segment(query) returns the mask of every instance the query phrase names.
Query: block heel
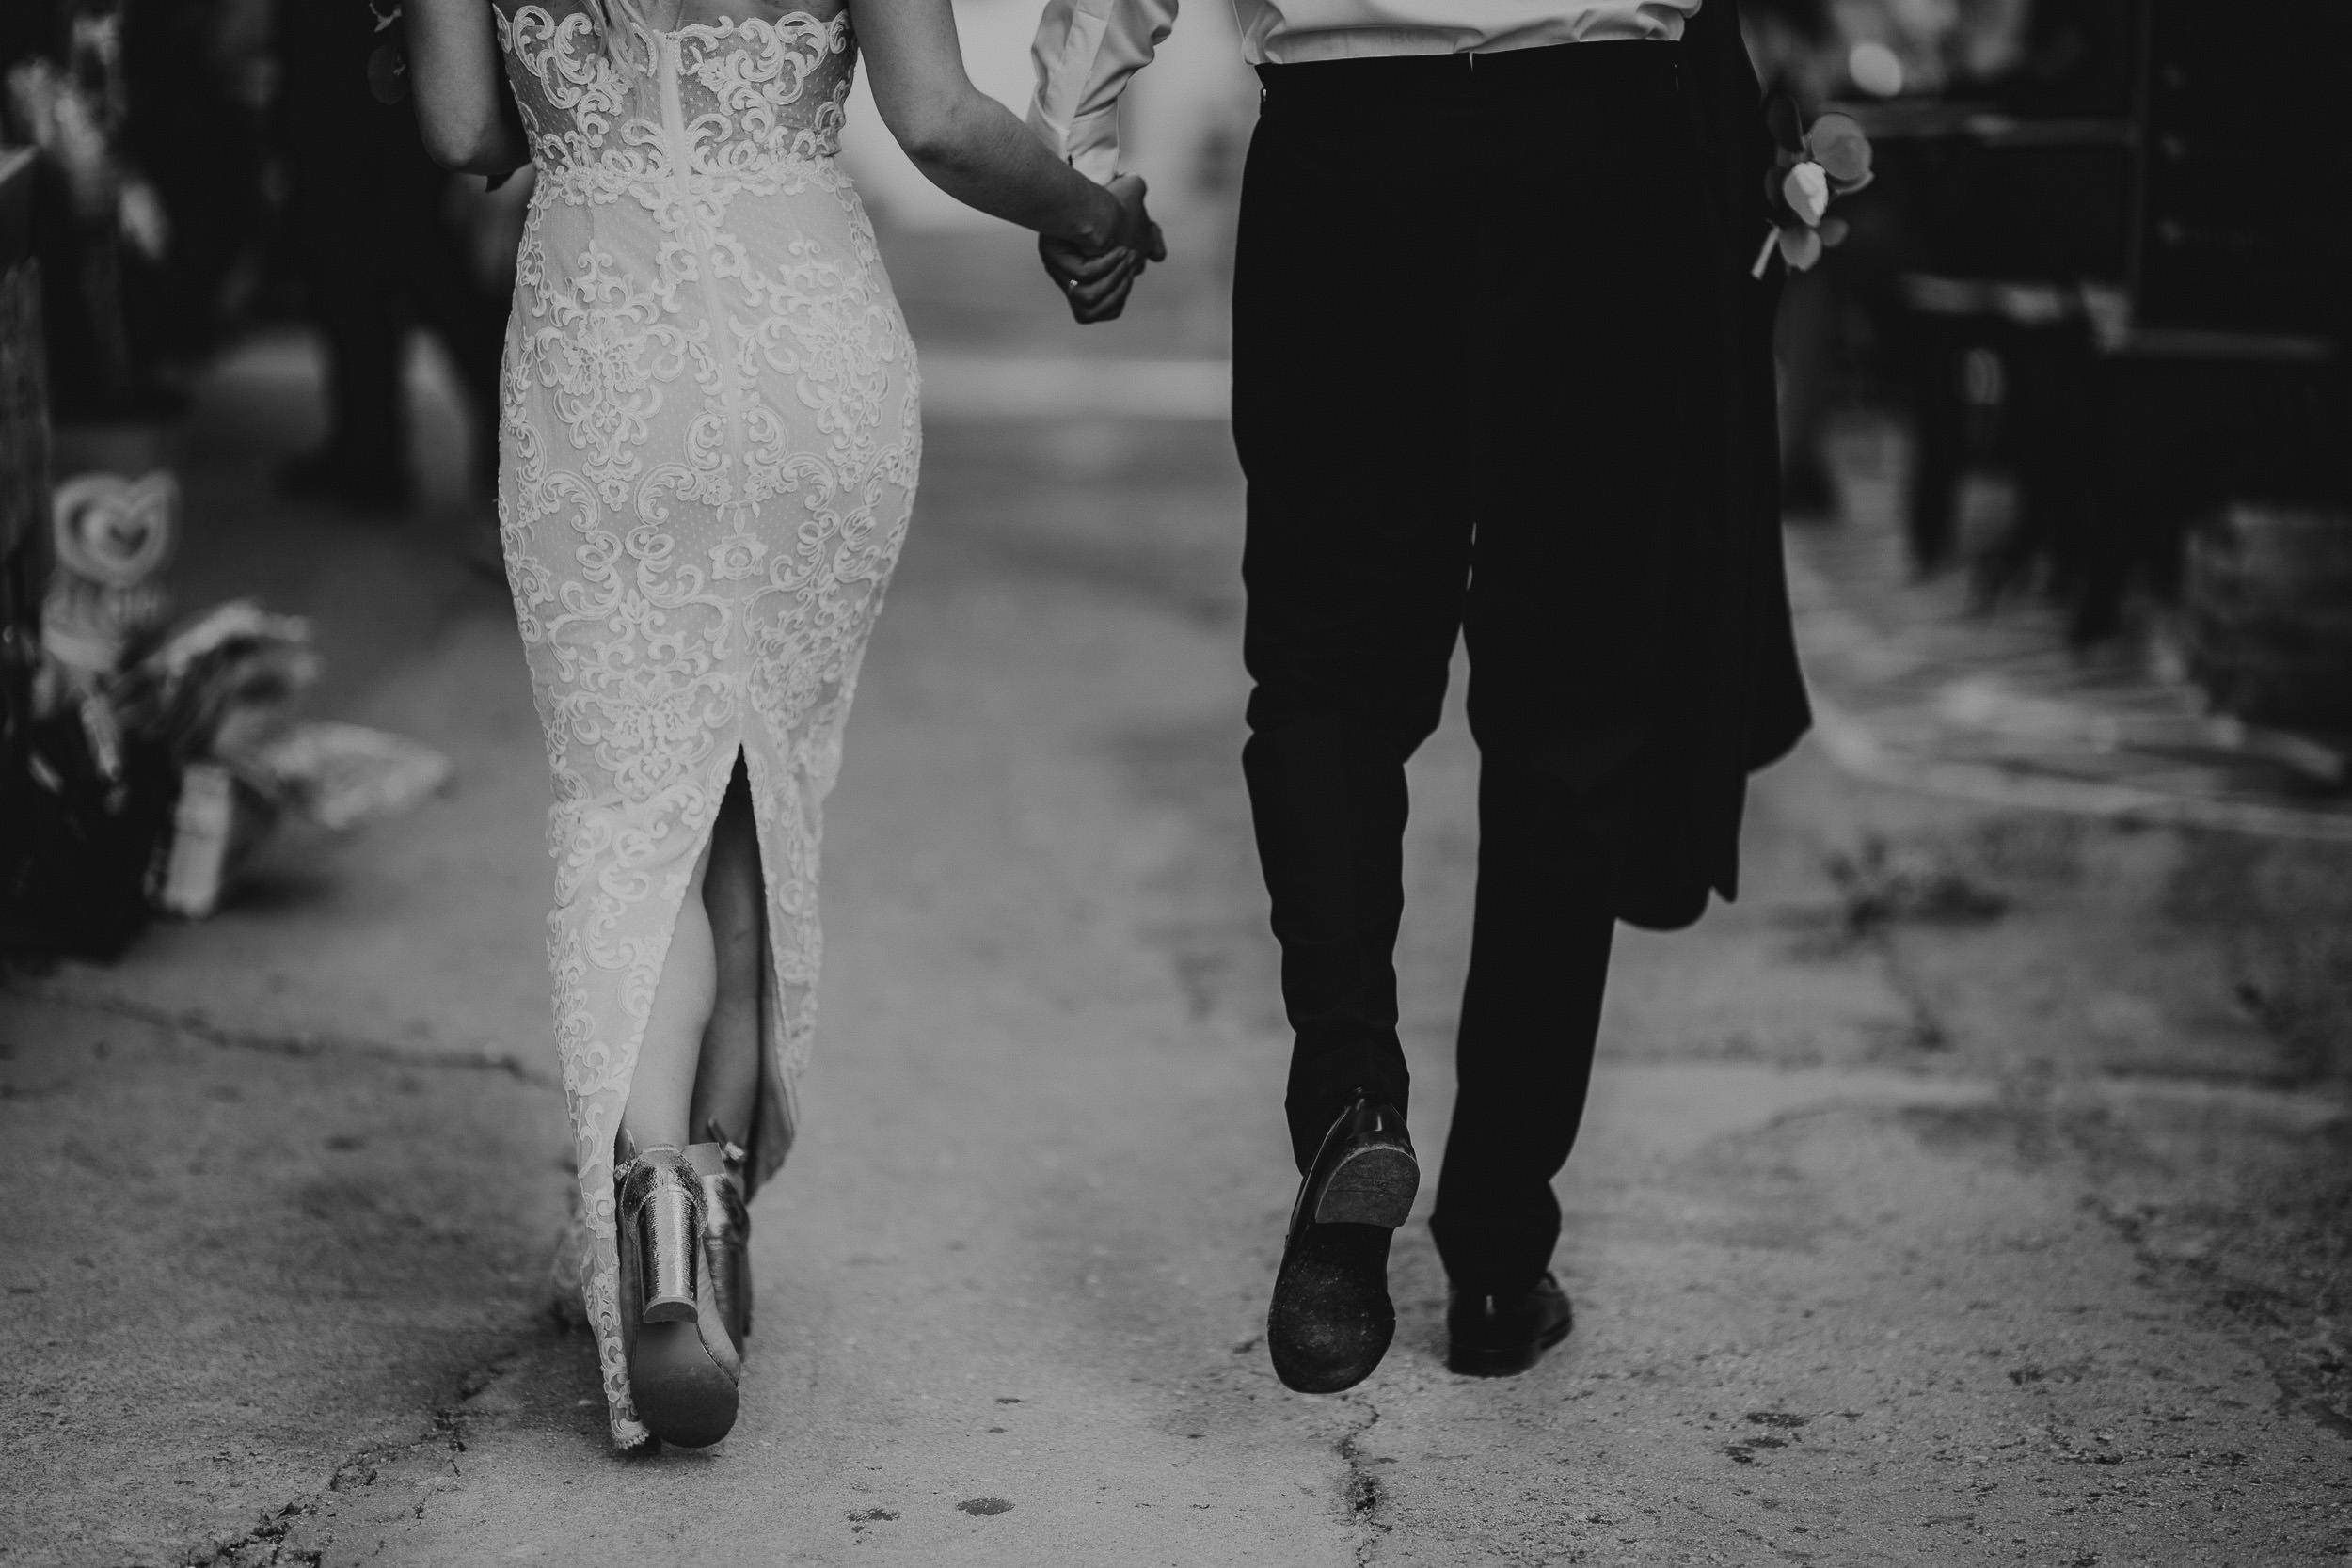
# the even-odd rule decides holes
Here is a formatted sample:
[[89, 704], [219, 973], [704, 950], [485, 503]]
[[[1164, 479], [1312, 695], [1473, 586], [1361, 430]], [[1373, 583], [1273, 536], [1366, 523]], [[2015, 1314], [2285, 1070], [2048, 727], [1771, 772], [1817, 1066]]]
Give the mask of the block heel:
[[725, 1437], [739, 1415], [740, 1365], [739, 1345], [721, 1308], [709, 1262], [708, 1207], [703, 1177], [684, 1153], [671, 1147], [644, 1149], [616, 1173], [623, 1331], [632, 1401], [639, 1418], [661, 1441], [686, 1447], [705, 1447]]

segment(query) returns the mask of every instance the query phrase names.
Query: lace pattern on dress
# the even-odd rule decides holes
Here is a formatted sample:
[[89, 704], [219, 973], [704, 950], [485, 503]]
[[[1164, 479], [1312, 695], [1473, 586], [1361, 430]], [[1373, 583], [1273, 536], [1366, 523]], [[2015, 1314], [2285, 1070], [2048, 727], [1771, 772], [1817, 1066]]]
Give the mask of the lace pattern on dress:
[[[770, 195], [810, 178], [847, 183], [828, 161], [836, 154], [853, 75], [854, 43], [846, 11], [825, 22], [805, 14], [698, 24], [654, 36], [654, 71], [636, 74], [604, 48], [593, 16], [580, 9], [559, 18], [542, 5], [529, 5], [496, 20], [540, 182], [580, 202], [659, 201], [685, 191], [705, 199], [747, 189]], [[682, 138], [646, 134], [662, 126], [673, 99]]]

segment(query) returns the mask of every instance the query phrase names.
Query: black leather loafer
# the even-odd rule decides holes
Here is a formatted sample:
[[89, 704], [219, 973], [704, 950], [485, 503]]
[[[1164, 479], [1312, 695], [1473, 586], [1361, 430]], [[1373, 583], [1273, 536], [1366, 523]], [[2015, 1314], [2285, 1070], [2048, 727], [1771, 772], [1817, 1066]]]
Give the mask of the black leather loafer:
[[1390, 1234], [1407, 1219], [1420, 1180], [1418, 1164], [1401, 1115], [1391, 1104], [1366, 1097], [1356, 1101], [1335, 1120], [1300, 1186], [1268, 1315], [1267, 1344], [1278, 1377], [1294, 1390], [1315, 1393], [1339, 1392], [1362, 1381], [1378, 1365], [1394, 1334], [1394, 1309], [1386, 1287]]
[[1451, 1290], [1448, 1307], [1449, 1370], [1458, 1374], [1476, 1376], [1510, 1376], [1531, 1369], [1545, 1351], [1564, 1341], [1573, 1327], [1573, 1311], [1566, 1294], [1549, 1274], [1527, 1291], [1494, 1294]]

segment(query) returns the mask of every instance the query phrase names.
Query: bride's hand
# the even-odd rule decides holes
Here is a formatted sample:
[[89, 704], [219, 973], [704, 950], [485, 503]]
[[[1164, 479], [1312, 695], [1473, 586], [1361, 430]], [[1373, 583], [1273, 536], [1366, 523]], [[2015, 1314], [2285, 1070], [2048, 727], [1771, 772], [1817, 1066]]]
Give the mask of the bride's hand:
[[1144, 269], [1142, 253], [1129, 247], [1115, 247], [1089, 254], [1071, 242], [1041, 235], [1038, 246], [1047, 272], [1062, 289], [1074, 319], [1082, 325], [1113, 319], [1120, 315], [1136, 277]]
[[1157, 225], [1150, 219], [1144, 205], [1144, 182], [1136, 176], [1121, 175], [1103, 188], [1116, 204], [1117, 214], [1107, 245], [1092, 251], [1076, 240], [1040, 236], [1040, 255], [1049, 274], [1063, 290], [1075, 320], [1083, 325], [1119, 317], [1135, 280], [1150, 261], [1165, 260], [1166, 245]]

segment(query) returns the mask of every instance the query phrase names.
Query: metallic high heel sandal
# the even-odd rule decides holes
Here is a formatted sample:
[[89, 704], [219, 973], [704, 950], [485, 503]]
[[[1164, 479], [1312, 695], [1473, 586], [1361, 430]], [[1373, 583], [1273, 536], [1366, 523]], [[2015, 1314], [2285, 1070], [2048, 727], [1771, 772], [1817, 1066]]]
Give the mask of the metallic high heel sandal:
[[672, 1145], [640, 1150], [616, 1171], [622, 1323], [633, 1400], [639, 1417], [658, 1438], [682, 1446], [702, 1448], [725, 1436], [738, 1416], [740, 1364], [737, 1339], [720, 1307], [707, 1258], [708, 1207], [704, 1181], [689, 1156]]
[[707, 1142], [689, 1146], [683, 1154], [700, 1179], [706, 1207], [706, 1259], [720, 1313], [739, 1353], [752, 1328], [753, 1286], [748, 1254], [749, 1235], [747, 1151], [731, 1140], [714, 1117], [705, 1124]]

